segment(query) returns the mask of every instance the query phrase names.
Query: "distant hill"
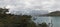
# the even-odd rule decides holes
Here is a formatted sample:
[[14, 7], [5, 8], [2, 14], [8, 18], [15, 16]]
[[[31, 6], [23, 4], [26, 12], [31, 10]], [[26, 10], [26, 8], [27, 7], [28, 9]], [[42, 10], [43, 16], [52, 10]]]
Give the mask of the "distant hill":
[[41, 16], [60, 16], [60, 11], [56, 11], [52, 12]]

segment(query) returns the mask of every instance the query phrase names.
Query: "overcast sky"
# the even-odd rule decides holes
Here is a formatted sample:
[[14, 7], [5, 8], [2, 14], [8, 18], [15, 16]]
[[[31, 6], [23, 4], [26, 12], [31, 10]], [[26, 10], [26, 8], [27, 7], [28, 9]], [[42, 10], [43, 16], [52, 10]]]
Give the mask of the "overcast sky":
[[43, 12], [46, 11], [50, 12], [53, 11], [60, 10], [60, 0], [0, 0], [0, 7], [5, 7], [10, 9], [8, 10], [12, 13], [29, 13], [34, 10], [36, 11], [40, 11], [43, 10]]

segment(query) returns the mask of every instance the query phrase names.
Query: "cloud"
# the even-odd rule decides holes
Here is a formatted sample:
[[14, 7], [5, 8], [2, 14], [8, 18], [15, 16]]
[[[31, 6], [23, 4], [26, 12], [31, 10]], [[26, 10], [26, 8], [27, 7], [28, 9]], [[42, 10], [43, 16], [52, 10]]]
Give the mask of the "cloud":
[[59, 6], [60, 2], [59, 4], [60, 1], [58, 0], [0, 0], [0, 7], [4, 7], [9, 8], [9, 12], [12, 13], [16, 14], [20, 13], [24, 14], [28, 14], [33, 11], [37, 11], [36, 12], [43, 10], [42, 14], [43, 13], [45, 12], [43, 11], [48, 11], [52, 12], [50, 11], [60, 10], [60, 4]]

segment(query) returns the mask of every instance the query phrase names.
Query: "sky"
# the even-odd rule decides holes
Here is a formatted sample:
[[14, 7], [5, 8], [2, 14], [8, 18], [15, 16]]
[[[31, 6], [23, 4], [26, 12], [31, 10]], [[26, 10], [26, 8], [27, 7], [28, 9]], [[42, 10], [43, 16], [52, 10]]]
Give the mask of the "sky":
[[[6, 7], [6, 8], [9, 8], [9, 13], [12, 13], [12, 14], [19, 14], [22, 13], [22, 14], [31, 14], [31, 13], [36, 13], [37, 14], [37, 13], [41, 13], [42, 14], [42, 13], [48, 13], [48, 12], [57, 11], [57, 10], [60, 11], [60, 0], [0, 0], [0, 7]], [[36, 12], [38, 12], [36, 13]], [[43, 12], [41, 13], [41, 12]], [[33, 11], [33, 12], [32, 12]]]

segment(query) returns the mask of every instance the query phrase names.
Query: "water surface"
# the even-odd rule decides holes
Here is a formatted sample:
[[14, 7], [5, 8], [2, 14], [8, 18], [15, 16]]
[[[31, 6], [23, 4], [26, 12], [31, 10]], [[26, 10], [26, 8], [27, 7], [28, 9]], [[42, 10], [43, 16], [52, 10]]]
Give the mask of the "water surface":
[[60, 17], [55, 16], [53, 17], [48, 16], [44, 17], [40, 16], [42, 17], [35, 17], [33, 19], [35, 18], [35, 20], [33, 20], [36, 24], [41, 24], [39, 23], [46, 22], [48, 25], [48, 23], [52, 23], [52, 27], [60, 27]]

